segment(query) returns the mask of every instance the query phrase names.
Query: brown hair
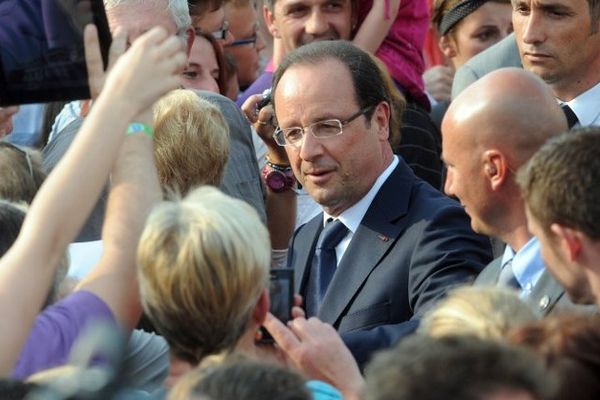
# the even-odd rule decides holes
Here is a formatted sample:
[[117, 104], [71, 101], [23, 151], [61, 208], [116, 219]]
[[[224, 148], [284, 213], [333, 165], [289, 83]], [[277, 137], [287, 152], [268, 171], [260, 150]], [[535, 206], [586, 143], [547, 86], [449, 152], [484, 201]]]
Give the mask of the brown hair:
[[600, 398], [600, 316], [584, 314], [565, 314], [556, 316], [551, 316], [537, 322], [532, 322], [513, 331], [510, 335], [510, 341], [531, 348], [541, 356], [549, 368], [557, 372], [559, 377], [559, 389], [557, 395], [552, 399], [557, 400], [577, 399], [582, 400], [591, 400]]
[[600, 127], [589, 127], [573, 130], [551, 139], [543, 145], [527, 164], [518, 171], [517, 180], [529, 209], [545, 231], [550, 233], [550, 224], [556, 223], [579, 230], [594, 240], [600, 239], [600, 226], [597, 222], [600, 218], [600, 160]]

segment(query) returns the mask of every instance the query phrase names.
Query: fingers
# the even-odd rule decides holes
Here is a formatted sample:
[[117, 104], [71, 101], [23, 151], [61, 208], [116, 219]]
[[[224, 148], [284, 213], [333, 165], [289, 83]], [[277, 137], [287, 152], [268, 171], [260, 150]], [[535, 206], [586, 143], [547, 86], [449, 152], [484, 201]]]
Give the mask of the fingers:
[[256, 95], [249, 96], [246, 100], [242, 105], [241, 108], [247, 118], [251, 123], [255, 123], [258, 118], [258, 113], [257, 106], [258, 102], [264, 97], [260, 94], [254, 94]]
[[116, 62], [123, 54], [126, 50], [127, 46], [127, 31], [119, 26], [114, 32], [111, 45], [109, 51], [107, 71], [110, 71]]
[[298, 318], [306, 318], [306, 316], [305, 312], [301, 307], [295, 306], [293, 308], [292, 306], [291, 314], [293, 319]]
[[286, 353], [292, 350], [296, 347], [300, 345], [298, 338], [279, 320], [275, 317], [269, 312], [267, 316], [263, 325], [271, 335], [275, 341]]
[[97, 98], [102, 88], [104, 80], [104, 74], [103, 65], [99, 43], [97, 28], [92, 24], [87, 24], [84, 30], [84, 49], [88, 78], [88, 82], [92, 99]]

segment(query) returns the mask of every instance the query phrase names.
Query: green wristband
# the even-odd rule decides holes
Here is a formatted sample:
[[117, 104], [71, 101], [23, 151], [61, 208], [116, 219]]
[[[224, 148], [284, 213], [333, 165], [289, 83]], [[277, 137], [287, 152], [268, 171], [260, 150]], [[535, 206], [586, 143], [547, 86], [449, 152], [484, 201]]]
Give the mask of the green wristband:
[[153, 139], [154, 134], [152, 126], [142, 123], [134, 122], [130, 124], [129, 125], [127, 129], [127, 135], [135, 135], [141, 133], [142, 133], [146, 135], [151, 139]]

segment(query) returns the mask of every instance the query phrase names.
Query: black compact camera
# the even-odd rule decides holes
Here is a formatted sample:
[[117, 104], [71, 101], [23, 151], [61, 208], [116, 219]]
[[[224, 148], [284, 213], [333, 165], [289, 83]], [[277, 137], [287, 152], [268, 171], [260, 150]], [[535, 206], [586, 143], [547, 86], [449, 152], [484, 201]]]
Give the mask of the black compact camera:
[[263, 91], [262, 96], [263, 96], [261, 100], [257, 103], [256, 108], [257, 112], [261, 110], [263, 108], [271, 103], [271, 90], [270, 88]]

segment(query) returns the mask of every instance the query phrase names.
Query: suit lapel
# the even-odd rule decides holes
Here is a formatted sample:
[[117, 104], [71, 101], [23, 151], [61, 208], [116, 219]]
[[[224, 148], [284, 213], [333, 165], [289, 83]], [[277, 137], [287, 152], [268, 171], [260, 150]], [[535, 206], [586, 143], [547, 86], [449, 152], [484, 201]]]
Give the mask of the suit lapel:
[[340, 262], [323, 300], [319, 314], [319, 319], [334, 325], [360, 289], [371, 272], [381, 261], [393, 246], [406, 227], [400, 218], [407, 213], [414, 177], [401, 159], [400, 164], [394, 170], [379, 191], [361, 222]]
[[564, 295], [564, 290], [560, 285], [553, 277], [546, 268], [543, 272], [528, 298], [527, 301], [535, 310], [543, 315], [548, 314], [561, 297]]
[[295, 293], [304, 293], [304, 284], [308, 278], [307, 273], [310, 269], [309, 264], [312, 260], [312, 256], [317, 238], [323, 228], [323, 214], [320, 213], [306, 224], [298, 233], [298, 237], [294, 239], [295, 255], [299, 259], [293, 263], [296, 267], [294, 273]]

